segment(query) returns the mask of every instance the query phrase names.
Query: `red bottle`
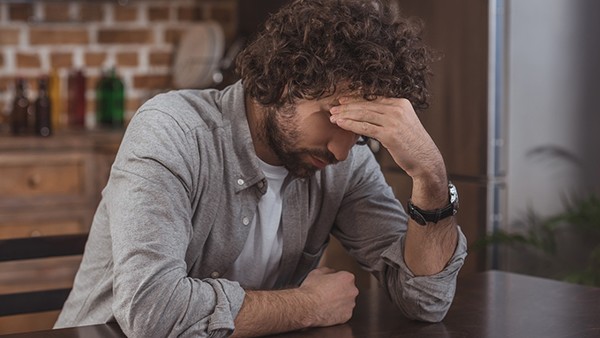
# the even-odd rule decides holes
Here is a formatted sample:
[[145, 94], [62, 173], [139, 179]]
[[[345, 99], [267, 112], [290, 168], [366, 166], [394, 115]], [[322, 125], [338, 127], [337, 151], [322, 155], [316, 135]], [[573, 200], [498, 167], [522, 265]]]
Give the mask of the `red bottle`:
[[86, 81], [85, 76], [82, 70], [76, 70], [69, 75], [68, 82], [68, 125], [72, 127], [84, 127], [85, 123], [86, 107]]

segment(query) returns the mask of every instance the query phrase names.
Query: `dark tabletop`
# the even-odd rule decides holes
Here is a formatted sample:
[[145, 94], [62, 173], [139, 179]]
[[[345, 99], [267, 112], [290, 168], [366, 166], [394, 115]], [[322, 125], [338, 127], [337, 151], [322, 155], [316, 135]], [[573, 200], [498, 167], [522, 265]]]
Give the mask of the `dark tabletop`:
[[378, 288], [363, 291], [357, 300], [357, 304], [353, 318], [349, 323], [331, 328], [313, 329], [282, 335], [278, 337], [334, 337], [338, 338], [381, 337], [433, 337], [506, 338], [600, 338], [600, 288], [593, 288], [545, 279], [497, 271], [488, 271], [459, 278], [455, 299], [445, 319], [440, 323], [431, 324], [407, 320], [391, 304]]
[[[441, 323], [431, 324], [408, 320], [392, 305], [377, 287], [362, 291], [358, 298], [353, 318], [346, 324], [333, 327], [305, 330], [276, 336], [289, 338], [312, 337], [334, 338], [391, 337], [420, 337], [527, 338], [568, 338], [600, 338], [600, 288], [592, 288], [545, 279], [497, 271], [486, 272], [460, 277], [454, 302], [447, 316]], [[87, 338], [106, 337], [125, 337], [115, 323], [94, 326], [3, 336], [24, 338], [83, 337]]]

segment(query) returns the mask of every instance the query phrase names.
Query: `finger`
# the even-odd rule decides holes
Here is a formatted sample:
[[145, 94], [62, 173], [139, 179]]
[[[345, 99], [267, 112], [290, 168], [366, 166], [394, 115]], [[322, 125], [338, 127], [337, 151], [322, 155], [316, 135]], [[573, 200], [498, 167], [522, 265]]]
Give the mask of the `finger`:
[[345, 119], [336, 119], [334, 123], [338, 126], [343, 129], [354, 133], [358, 135], [361, 135], [376, 139], [377, 139], [383, 127], [364, 121], [358, 121], [349, 119]]
[[339, 107], [337, 111], [342, 112], [346, 109], [351, 110], [356, 109], [360, 109], [374, 111], [383, 114], [397, 114], [403, 111], [410, 111], [414, 110], [411, 104], [407, 99], [399, 98], [388, 98], [382, 97], [374, 100], [370, 100], [351, 98], [340, 98], [339, 101], [340, 105], [335, 107]]
[[331, 114], [330, 119], [332, 123], [336, 123], [336, 120], [341, 119], [347, 119], [351, 120], [367, 122], [378, 126], [382, 126], [386, 124], [390, 117], [376, 110], [365, 109], [363, 106], [353, 106], [344, 105], [330, 108]]
[[347, 271], [343, 270], [340, 270], [335, 273], [343, 279], [343, 280], [347, 281], [353, 285], [354, 285], [356, 277], [355, 276], [352, 272]]
[[314, 269], [313, 271], [323, 274], [327, 274], [334, 273], [337, 271], [333, 269], [325, 266], [324, 266]]
[[397, 105], [400, 101], [404, 100], [409, 101], [401, 98], [387, 97], [377, 97], [372, 100], [368, 100], [361, 96], [343, 96], [338, 98], [338, 102], [341, 104], [360, 103], [372, 103], [388, 105]]
[[351, 96], [342, 96], [338, 98], [339, 103], [341, 104], [345, 104], [349, 103], [366, 101], [364, 97], [359, 95], [355, 95]]

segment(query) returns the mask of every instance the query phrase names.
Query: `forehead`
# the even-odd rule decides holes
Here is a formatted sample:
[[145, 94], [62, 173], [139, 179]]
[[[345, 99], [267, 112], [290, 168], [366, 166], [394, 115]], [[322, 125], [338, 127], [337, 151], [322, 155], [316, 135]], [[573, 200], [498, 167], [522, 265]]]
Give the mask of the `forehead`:
[[329, 95], [331, 96], [326, 96], [318, 98], [303, 98], [295, 100], [290, 106], [294, 106], [297, 108], [310, 107], [331, 107], [339, 105], [339, 101], [340, 95]]
[[324, 95], [317, 97], [312, 98], [308, 97], [296, 99], [294, 103], [297, 105], [300, 104], [307, 104], [311, 102], [315, 104], [326, 104], [332, 106], [339, 105], [339, 99], [342, 97], [358, 97], [363, 95], [359, 90], [350, 90], [347, 85], [345, 86], [339, 86], [334, 90], [326, 92]]

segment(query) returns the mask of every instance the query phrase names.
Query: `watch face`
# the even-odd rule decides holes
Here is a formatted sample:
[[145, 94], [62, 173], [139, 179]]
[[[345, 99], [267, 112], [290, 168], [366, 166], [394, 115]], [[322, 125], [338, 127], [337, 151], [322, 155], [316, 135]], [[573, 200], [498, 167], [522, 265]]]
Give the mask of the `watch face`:
[[455, 211], [458, 210], [459, 206], [459, 202], [458, 193], [456, 187], [451, 183], [449, 183], [449, 188], [450, 202], [453, 206]]

